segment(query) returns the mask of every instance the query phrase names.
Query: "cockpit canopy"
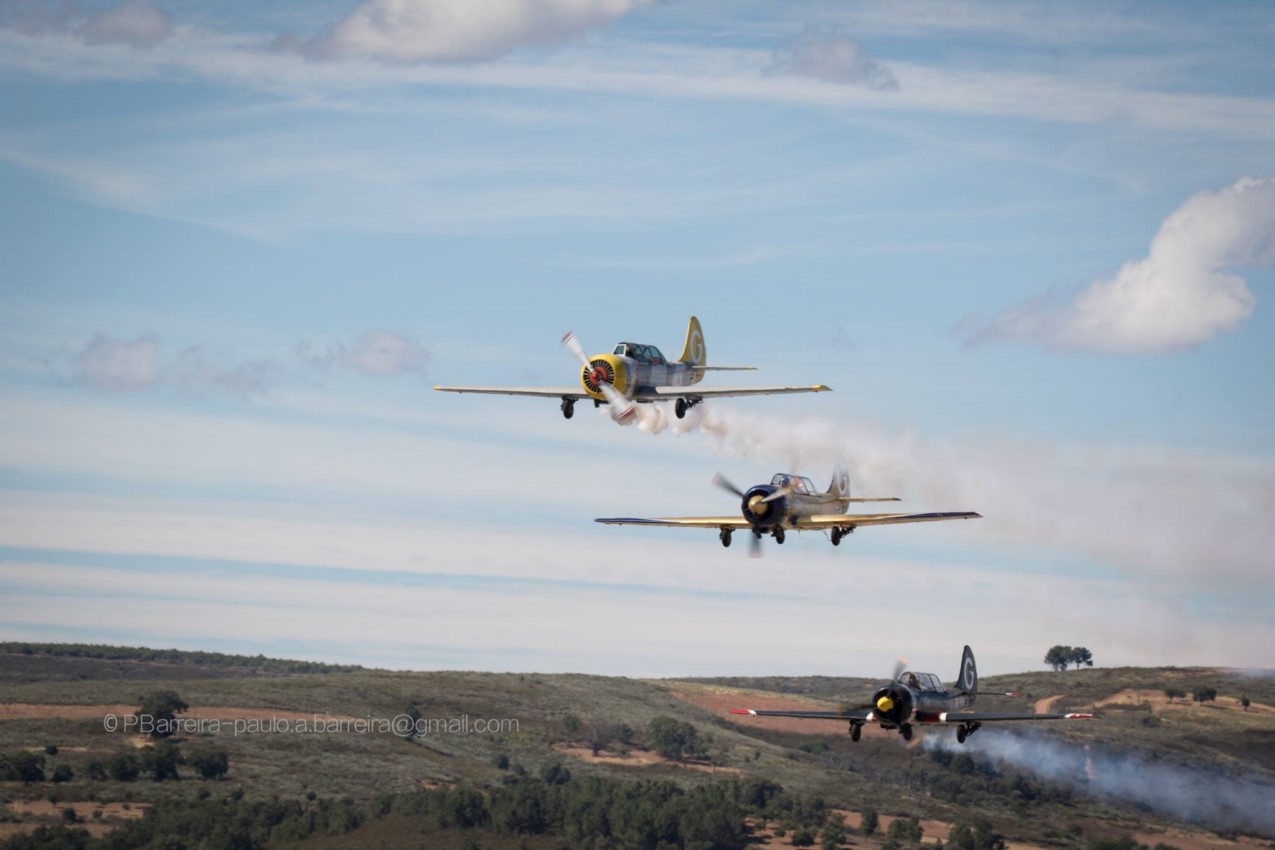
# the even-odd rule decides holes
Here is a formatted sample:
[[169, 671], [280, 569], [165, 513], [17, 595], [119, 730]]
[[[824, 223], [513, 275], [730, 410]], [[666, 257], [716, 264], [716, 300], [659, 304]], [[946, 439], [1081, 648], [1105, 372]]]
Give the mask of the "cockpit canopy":
[[787, 486], [791, 483], [793, 486], [793, 492], [798, 494], [807, 495], [816, 495], [817, 493], [812, 482], [809, 478], [792, 474], [784, 473], [778, 473], [773, 476], [771, 483], [773, 486], [780, 487]]
[[625, 342], [621, 342], [616, 345], [613, 353], [618, 356], [628, 357], [642, 363], [662, 365], [667, 362], [659, 349], [655, 346]]
[[915, 690], [926, 691], [943, 691], [942, 683], [935, 674], [927, 673], [917, 673], [907, 670], [898, 677], [897, 682]]

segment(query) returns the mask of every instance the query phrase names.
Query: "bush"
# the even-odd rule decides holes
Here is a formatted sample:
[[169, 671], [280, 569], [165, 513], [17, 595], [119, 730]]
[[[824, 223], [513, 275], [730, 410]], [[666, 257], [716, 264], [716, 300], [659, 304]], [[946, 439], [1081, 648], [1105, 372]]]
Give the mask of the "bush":
[[193, 749], [187, 760], [203, 780], [219, 779], [227, 773], [229, 763], [228, 754], [225, 750], [206, 748]]
[[64, 764], [60, 764], [54, 770], [52, 774], [52, 781], [55, 783], [63, 783], [71, 781], [73, 777], [73, 771], [70, 765]]
[[887, 837], [896, 839], [902, 842], [911, 842], [918, 843], [922, 840], [923, 830], [917, 817], [899, 817], [892, 821], [887, 831]]
[[811, 847], [815, 842], [815, 834], [809, 827], [801, 827], [794, 831], [792, 835], [792, 843], [794, 847]]
[[863, 835], [868, 836], [875, 834], [879, 827], [879, 816], [877, 811], [873, 808], [868, 808], [863, 811], [861, 818], [861, 825], [860, 829]]
[[1193, 700], [1200, 703], [1215, 701], [1218, 693], [1216, 687], [1202, 687], [1193, 691], [1192, 696]]
[[134, 714], [142, 721], [143, 727], [152, 738], [166, 738], [177, 732], [176, 714], [187, 711], [190, 706], [173, 690], [162, 690], [141, 696], [141, 708]]

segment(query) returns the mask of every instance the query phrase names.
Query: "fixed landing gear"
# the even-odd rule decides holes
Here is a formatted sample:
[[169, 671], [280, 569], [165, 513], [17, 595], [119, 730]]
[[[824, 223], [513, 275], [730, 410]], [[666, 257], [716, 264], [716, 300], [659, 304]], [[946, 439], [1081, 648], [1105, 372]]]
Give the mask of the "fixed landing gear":
[[830, 533], [830, 538], [832, 545], [839, 546], [844, 537], [851, 533], [852, 529], [833, 528]]
[[857, 743], [861, 737], [862, 724], [854, 723], [850, 727], [849, 733], [852, 741]]
[[563, 397], [561, 404], [561, 411], [565, 419], [571, 419], [574, 413], [575, 399], [568, 397]]
[[703, 399], [693, 398], [689, 399], [680, 397], [675, 400], [675, 414], [678, 419], [683, 419], [688, 411], [700, 403]]
[[904, 724], [899, 729], [900, 733], [905, 741], [911, 741], [913, 737], [913, 727], [909, 724]]
[[957, 727], [957, 742], [963, 744], [968, 736], [972, 735], [981, 725], [974, 722], [970, 724], [962, 724]]
[[777, 544], [782, 545], [785, 541], [785, 530], [782, 528], [776, 528], [772, 533], [774, 539]]
[[732, 528], [722, 528], [720, 531], [719, 538], [723, 547], [728, 548], [730, 547], [732, 540]]

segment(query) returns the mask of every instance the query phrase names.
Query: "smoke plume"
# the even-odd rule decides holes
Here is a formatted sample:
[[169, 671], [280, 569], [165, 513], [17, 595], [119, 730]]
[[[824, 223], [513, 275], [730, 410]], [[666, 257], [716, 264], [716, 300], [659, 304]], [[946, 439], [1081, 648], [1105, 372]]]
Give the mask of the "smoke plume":
[[1275, 836], [1275, 809], [1269, 804], [1275, 797], [1275, 785], [1238, 775], [1208, 772], [1128, 753], [1110, 752], [1096, 745], [1079, 745], [1051, 738], [1039, 732], [998, 730], [990, 734], [985, 730], [959, 745], [953, 737], [941, 734], [926, 735], [923, 747], [979, 755], [1009, 765], [1045, 780], [1075, 787], [1091, 794], [1150, 808], [1160, 813], [1215, 830], [1237, 830], [1258, 833], [1265, 837]]

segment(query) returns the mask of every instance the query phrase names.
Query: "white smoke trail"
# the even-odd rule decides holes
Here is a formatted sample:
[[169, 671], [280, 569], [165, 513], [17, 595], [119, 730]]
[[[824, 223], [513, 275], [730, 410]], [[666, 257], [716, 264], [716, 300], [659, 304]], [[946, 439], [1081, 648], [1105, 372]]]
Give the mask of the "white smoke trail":
[[1049, 443], [1005, 440], [933, 442], [914, 430], [892, 431], [869, 423], [771, 417], [704, 405], [691, 410], [685, 420], [670, 419], [666, 410], [659, 426], [643, 429], [658, 434], [671, 421], [674, 434], [701, 433], [720, 451], [744, 458], [777, 462], [787, 470], [808, 472], [817, 477], [830, 473], [838, 461], [847, 464], [856, 496], [899, 496], [919, 510], [976, 510], [986, 517], [967, 532], [1002, 542], [1043, 545], [1086, 554], [1155, 577], [1207, 581], [1210, 588], [1242, 591], [1268, 588], [1268, 552], [1275, 551], [1275, 525], [1265, 520], [1275, 509], [1275, 460], [1194, 453], [1180, 449], [1127, 448], [1089, 445], [1058, 447]]
[[1152, 760], [1134, 753], [1110, 752], [1096, 746], [1078, 746], [1033, 731], [983, 730], [959, 746], [954, 737], [939, 733], [926, 735], [923, 748], [981, 756], [1013, 766], [1036, 777], [1081, 789], [1088, 793], [1148, 807], [1160, 813], [1216, 830], [1236, 830], [1256, 833], [1267, 838], [1275, 837], [1275, 783], [1222, 772], [1212, 772]]

